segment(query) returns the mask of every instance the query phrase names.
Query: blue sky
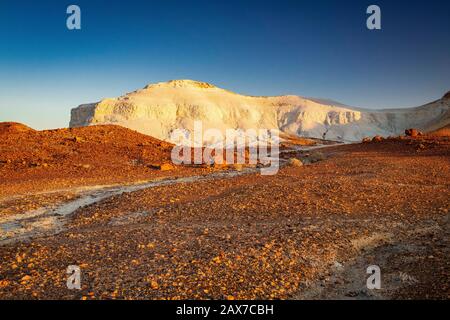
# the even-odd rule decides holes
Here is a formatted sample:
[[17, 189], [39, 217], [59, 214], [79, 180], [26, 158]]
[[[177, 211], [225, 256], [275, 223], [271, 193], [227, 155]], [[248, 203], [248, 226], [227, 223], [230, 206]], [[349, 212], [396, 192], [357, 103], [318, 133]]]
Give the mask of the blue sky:
[[[313, 97], [329, 98], [351, 105], [372, 108], [416, 106], [438, 98], [450, 89], [450, 2], [446, 0], [438, 1], [364, 1], [337, 0], [333, 1], [249, 1], [245, 0], [171, 1], [92, 1], [24, 1], [0, 0], [0, 121], [19, 121], [39, 129], [69, 126], [70, 109], [80, 104], [116, 96], [143, 87], [148, 83], [179, 79], [192, 79], [210, 82], [218, 86], [244, 94], [257, 95], [295, 94]], [[382, 13], [382, 31], [371, 31], [366, 28], [366, 8], [371, 4], [380, 5]], [[66, 7], [75, 3], [81, 7], [82, 30], [70, 31], [66, 28]]]

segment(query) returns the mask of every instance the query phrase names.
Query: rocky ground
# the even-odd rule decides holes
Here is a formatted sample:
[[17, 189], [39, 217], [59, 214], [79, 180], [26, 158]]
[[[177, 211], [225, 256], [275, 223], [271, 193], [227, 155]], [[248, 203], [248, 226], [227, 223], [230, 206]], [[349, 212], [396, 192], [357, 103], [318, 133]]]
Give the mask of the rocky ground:
[[[24, 154], [8, 161], [12, 140], [1, 144], [4, 166], [0, 171], [7, 178], [3, 181], [0, 220], [3, 236], [0, 246], [0, 299], [184, 299], [328, 299], [404, 299], [415, 298], [448, 299], [450, 295], [449, 227], [450, 191], [450, 142], [448, 137], [429, 137], [405, 138], [282, 153], [284, 157], [301, 159], [304, 165], [290, 160], [275, 176], [262, 176], [253, 170], [212, 172], [197, 168], [180, 168], [170, 171], [152, 170], [145, 166], [128, 165], [112, 177], [105, 164], [108, 158], [127, 163], [143, 155], [135, 137], [130, 136], [133, 146], [126, 153], [117, 145], [117, 153], [98, 158], [82, 153], [83, 144], [101, 143], [72, 129], [55, 139], [64, 149], [80, 154], [80, 164], [90, 164], [92, 172], [109, 173], [103, 183], [128, 183], [128, 187], [102, 187], [78, 190], [87, 181], [94, 181], [89, 172], [74, 167], [69, 180], [55, 186], [52, 182], [61, 171], [72, 167], [39, 155], [32, 159], [32, 151], [13, 149]], [[81, 290], [69, 290], [66, 285], [68, 265], [79, 265], [82, 273]], [[380, 290], [367, 290], [366, 284], [368, 265], [379, 265], [382, 282]], [[160, 182], [129, 187], [132, 181], [153, 179]], [[49, 163], [45, 168], [28, 167], [30, 162]], [[25, 168], [16, 174], [7, 168], [14, 164]], [[161, 161], [162, 154], [156, 154], [143, 162]], [[54, 172], [43, 175], [31, 170], [47, 170], [54, 166]], [[7, 233], [16, 229], [22, 230], [19, 237]], [[81, 206], [73, 208], [68, 204], [81, 200]], [[111, 129], [99, 127], [91, 130], [106, 130], [103, 135]], [[107, 144], [121, 144], [115, 138]], [[40, 205], [47, 208], [39, 212]]]
[[0, 123], [0, 174], [2, 178], [0, 182], [0, 196], [4, 197], [27, 193], [31, 193], [100, 184], [109, 184], [139, 181], [158, 176], [168, 176], [167, 172], [163, 172], [158, 168], [161, 164], [170, 163], [171, 144], [156, 139], [122, 127], [111, 125], [92, 126], [88, 127], [36, 131], [23, 125], [15, 123]]

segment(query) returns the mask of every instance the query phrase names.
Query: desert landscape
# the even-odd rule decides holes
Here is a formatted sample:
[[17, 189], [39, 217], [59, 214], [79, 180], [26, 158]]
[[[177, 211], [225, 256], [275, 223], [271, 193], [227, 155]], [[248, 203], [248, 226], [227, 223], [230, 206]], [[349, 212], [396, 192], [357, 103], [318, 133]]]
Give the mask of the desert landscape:
[[[0, 122], [0, 299], [386, 299], [448, 299], [450, 295], [449, 225], [450, 195], [450, 93], [425, 106], [410, 109], [369, 111], [328, 101], [294, 96], [268, 97], [246, 97], [197, 81], [178, 80], [152, 85], [130, 94], [73, 109], [70, 128], [37, 131], [21, 123]], [[275, 127], [281, 132], [280, 169], [276, 175], [261, 176], [259, 164], [226, 164], [174, 165], [171, 160], [170, 130], [179, 126], [190, 132], [194, 119], [202, 119], [206, 127], [228, 128]], [[368, 290], [366, 268], [371, 265], [380, 266], [382, 276], [381, 290]], [[66, 286], [68, 265], [78, 265], [82, 273], [81, 290], [71, 290]]]

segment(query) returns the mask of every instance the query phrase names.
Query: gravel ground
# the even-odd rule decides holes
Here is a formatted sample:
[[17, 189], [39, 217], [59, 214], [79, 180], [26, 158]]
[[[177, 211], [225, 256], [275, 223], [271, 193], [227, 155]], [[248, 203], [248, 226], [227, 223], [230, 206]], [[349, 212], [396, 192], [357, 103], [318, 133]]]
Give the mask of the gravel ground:
[[[0, 246], [0, 299], [322, 299], [403, 299], [416, 298], [449, 299], [448, 217], [450, 206], [450, 143], [448, 138], [392, 139], [381, 142], [339, 146], [288, 154], [314, 163], [302, 166], [285, 166], [274, 177], [253, 174], [160, 186], [114, 195], [76, 210], [58, 233]], [[382, 290], [368, 290], [365, 286], [367, 265], [380, 265], [382, 277]], [[79, 265], [82, 273], [81, 290], [68, 290], [66, 268], [70, 265]], [[16, 214], [22, 210], [19, 202]]]

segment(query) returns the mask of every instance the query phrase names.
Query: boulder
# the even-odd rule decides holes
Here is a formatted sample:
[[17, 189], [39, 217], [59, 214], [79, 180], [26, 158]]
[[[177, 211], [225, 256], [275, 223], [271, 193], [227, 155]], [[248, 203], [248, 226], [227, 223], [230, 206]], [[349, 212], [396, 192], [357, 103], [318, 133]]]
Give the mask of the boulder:
[[166, 162], [168, 163], [156, 164], [152, 164], [148, 165], [149, 168], [162, 171], [169, 171], [175, 169], [175, 167], [172, 163]]
[[380, 142], [384, 140], [385, 139], [381, 136], [377, 135], [378, 136], [373, 137], [372, 142]]
[[164, 163], [160, 166], [160, 170], [163, 171], [169, 171], [175, 169], [175, 166], [171, 163]]
[[413, 137], [417, 137], [419, 135], [419, 131], [416, 129], [412, 128], [410, 129], [406, 129], [405, 131], [405, 135], [408, 136]]
[[288, 161], [288, 165], [291, 166], [295, 167], [299, 167], [303, 166], [303, 162], [300, 160], [296, 158], [290, 158]]

